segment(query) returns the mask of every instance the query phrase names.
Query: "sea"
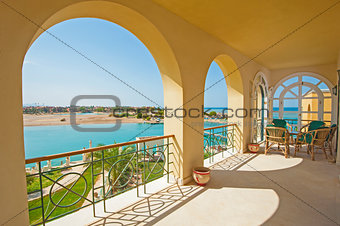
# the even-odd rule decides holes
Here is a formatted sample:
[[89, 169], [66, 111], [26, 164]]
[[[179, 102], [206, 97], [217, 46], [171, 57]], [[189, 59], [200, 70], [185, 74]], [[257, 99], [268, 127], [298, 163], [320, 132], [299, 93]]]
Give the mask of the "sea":
[[[288, 119], [293, 122], [297, 122], [298, 118], [298, 108], [296, 107], [284, 107], [284, 111], [283, 116], [284, 119]], [[232, 113], [230, 112], [226, 111], [227, 107], [217, 107], [219, 108], [214, 107], [212, 108], [205, 108], [204, 107], [205, 111], [209, 110], [208, 112], [214, 111], [218, 113], [227, 114]], [[279, 112], [278, 114], [279, 109], [278, 107], [274, 107], [273, 110], [273, 118], [279, 118]]]
[[[69, 125], [47, 126], [34, 126], [24, 127], [24, 132], [25, 154], [26, 159], [68, 152], [78, 150], [89, 147], [89, 141], [92, 140], [92, 146], [95, 147], [99, 145], [107, 145], [115, 143], [126, 142], [136, 140], [136, 137], [155, 136], [160, 136], [164, 135], [164, 124], [127, 123], [123, 123], [118, 131], [110, 132], [80, 132], [75, 130]], [[291, 108], [290, 107], [289, 112], [285, 113], [286, 118], [297, 119], [297, 113], [289, 113], [298, 109]], [[86, 125], [86, 127], [97, 128], [104, 128], [112, 126], [108, 124], [95, 124], [93, 125]], [[219, 123], [205, 122], [204, 125], [205, 128], [219, 125]], [[212, 111], [221, 112], [226, 108], [220, 107], [222, 108], [208, 108]], [[76, 161], [81, 160], [81, 156], [73, 156], [70, 161]], [[59, 163], [56, 161], [52, 162], [53, 166]], [[274, 109], [274, 111], [279, 109]]]
[[[285, 107], [283, 113], [283, 119], [288, 119], [292, 121], [293, 122], [297, 123], [298, 117], [298, 108], [296, 107]], [[279, 118], [279, 112], [278, 114], [279, 108], [275, 107], [273, 109], [274, 113], [273, 111], [273, 118]]]
[[[89, 141], [92, 140], [92, 146], [95, 147], [99, 145], [106, 145], [136, 140], [136, 137], [155, 136], [160, 136], [164, 135], [164, 124], [131, 123], [123, 123], [118, 131], [110, 132], [80, 132], [74, 129], [69, 125], [47, 126], [34, 126], [24, 127], [25, 158], [27, 159], [68, 152], [78, 150], [85, 148], [89, 148]], [[104, 124], [95, 124], [91, 125], [86, 125], [86, 128], [106, 128], [114, 125]], [[210, 127], [220, 125], [219, 123], [205, 122], [203, 126]], [[76, 161], [81, 160], [81, 156], [72, 156], [70, 161]], [[56, 165], [60, 164], [60, 160], [52, 161], [52, 165]], [[34, 166], [31, 163], [28, 167]]]

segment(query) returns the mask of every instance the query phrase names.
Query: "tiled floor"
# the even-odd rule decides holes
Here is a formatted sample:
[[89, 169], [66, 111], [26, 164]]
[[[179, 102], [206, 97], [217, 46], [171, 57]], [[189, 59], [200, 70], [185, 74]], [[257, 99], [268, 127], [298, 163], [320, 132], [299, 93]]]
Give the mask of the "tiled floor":
[[[329, 163], [321, 152], [316, 153], [316, 161], [311, 161], [305, 152], [300, 152], [297, 157], [284, 158], [280, 152], [271, 152], [267, 155], [261, 154], [238, 154], [212, 166], [211, 179], [207, 186], [201, 187], [191, 184], [184, 186], [170, 185], [157, 192], [151, 192], [133, 203], [119, 209], [103, 214], [91, 223], [87, 221], [92, 225], [195, 225], [335, 225], [340, 224], [340, 198], [339, 167], [333, 163]], [[82, 217], [80, 212], [68, 216], [58, 223], [64, 223], [72, 221], [72, 225], [78, 225], [76, 218]], [[118, 205], [120, 201], [118, 200], [109, 204]], [[57, 224], [58, 220], [51, 223]]]

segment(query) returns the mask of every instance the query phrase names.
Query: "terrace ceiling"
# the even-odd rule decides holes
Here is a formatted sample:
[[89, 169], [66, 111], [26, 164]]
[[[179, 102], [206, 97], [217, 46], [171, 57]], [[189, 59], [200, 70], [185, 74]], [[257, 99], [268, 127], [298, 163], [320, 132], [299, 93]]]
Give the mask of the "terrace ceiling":
[[[284, 1], [280, 0], [242, 0], [153, 0], [153, 1], [206, 32], [221, 40], [249, 57], [254, 57], [269, 46], [276, 42], [289, 33], [336, 2], [336, 0], [288, 0]], [[340, 46], [340, 3], [314, 20], [255, 60], [268, 68], [273, 69], [324, 64], [332, 63], [336, 63], [339, 54]]]

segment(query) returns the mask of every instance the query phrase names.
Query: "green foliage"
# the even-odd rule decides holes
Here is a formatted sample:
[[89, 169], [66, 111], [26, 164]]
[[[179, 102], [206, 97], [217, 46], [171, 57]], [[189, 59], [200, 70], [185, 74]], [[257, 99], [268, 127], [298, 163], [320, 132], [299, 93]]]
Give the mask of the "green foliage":
[[79, 110], [80, 112], [85, 113], [86, 112], [86, 108], [84, 107], [80, 107]]
[[209, 114], [209, 116], [213, 117], [211, 116], [216, 116], [218, 114], [214, 111], [211, 111]]
[[209, 153], [205, 152], [204, 155], [204, 159], [206, 159], [210, 157]]
[[[85, 200], [82, 198], [79, 202], [69, 207], [61, 208], [63, 207], [57, 207], [53, 213], [52, 213], [50, 218], [52, 218], [71, 211], [76, 209], [82, 206]], [[41, 219], [42, 213], [41, 208], [36, 209], [38, 210], [30, 211], [29, 216], [31, 225], [42, 221]], [[85, 179], [86, 177], [87, 183], [86, 191], [83, 197], [87, 197], [88, 193], [91, 191], [92, 187], [91, 185], [92, 181], [91, 171], [91, 167], [88, 168], [84, 174]], [[79, 196], [71, 192], [68, 192], [63, 201], [59, 205], [67, 205], [72, 203], [79, 199]], [[43, 199], [44, 204], [45, 216], [50, 213], [54, 206], [50, 201], [49, 195], [45, 195]], [[85, 186], [85, 181], [81, 178], [74, 186], [71, 190], [77, 193], [82, 194], [84, 190]], [[65, 189], [62, 189], [52, 194], [52, 198], [54, 202], [58, 202], [67, 192]], [[41, 205], [41, 201], [40, 198], [35, 200], [29, 201], [28, 205], [30, 209]], [[72, 183], [66, 187], [71, 188]]]
[[31, 174], [27, 173], [26, 172], [26, 180], [27, 186], [30, 186], [35, 180], [35, 178], [33, 176], [29, 177], [27, 177], [27, 176]]
[[99, 107], [95, 110], [98, 112], [104, 112], [104, 108], [103, 107]]
[[[162, 177], [164, 174], [164, 170], [162, 166], [162, 165], [164, 162], [162, 160], [157, 163], [159, 164], [157, 164], [154, 162], [149, 162], [149, 165], [146, 161], [145, 168], [145, 177], [146, 178], [142, 177], [142, 181], [144, 182], [154, 180], [154, 179]], [[144, 169], [144, 165], [142, 164], [140, 164], [140, 168], [143, 169]]]
[[[94, 159], [98, 160], [102, 159], [102, 155], [104, 152], [104, 158], [106, 159], [106, 163], [104, 164], [104, 168], [106, 172], [111, 171], [110, 175], [111, 182], [117, 181], [115, 185], [123, 186], [114, 190], [112, 193], [122, 191], [129, 186], [128, 181], [131, 175], [136, 175], [136, 171], [132, 172], [130, 170], [137, 170], [137, 159], [136, 150], [135, 146], [128, 146], [120, 150], [118, 147], [101, 151], [94, 152]], [[163, 163], [162, 159], [158, 164], [155, 165], [155, 162], [143, 162], [144, 154], [141, 150], [138, 153], [139, 162], [138, 160], [138, 168], [142, 181], [149, 181], [153, 179], [158, 178], [162, 176], [164, 172], [163, 168], [161, 166]], [[102, 165], [101, 160], [93, 165], [95, 169], [100, 172], [102, 169]], [[119, 176], [124, 169], [123, 175]], [[97, 146], [103, 146], [101, 143]], [[154, 166], [153, 172], [151, 171]], [[117, 180], [118, 176], [120, 178]]]
[[137, 116], [138, 119], [142, 118], [142, 113], [138, 113]]
[[126, 113], [122, 113], [117, 116], [119, 117], [128, 117], [128, 114]]
[[[127, 185], [128, 180], [130, 175], [134, 173], [131, 171], [136, 164], [136, 158], [133, 158], [135, 151], [135, 146], [128, 146], [122, 149], [117, 147], [100, 151], [94, 152], [93, 155], [95, 160], [99, 160], [103, 158], [103, 153], [106, 160], [104, 166], [104, 170], [108, 172], [111, 170], [110, 175], [110, 179], [112, 183], [115, 183], [115, 186], [122, 186], [121, 190], [127, 187], [121, 185]], [[102, 171], [102, 161], [94, 162], [94, 168], [100, 172]], [[120, 176], [119, 175], [124, 169], [124, 175]], [[103, 146], [103, 144], [98, 144], [98, 146]]]
[[[40, 189], [40, 180], [38, 176], [32, 176], [30, 177], [26, 177], [27, 185], [27, 192], [29, 193], [37, 190]], [[55, 180], [62, 175], [60, 171], [58, 169], [57, 171], [49, 172], [44, 173], [46, 176], [54, 180]], [[42, 187], [44, 188], [49, 186], [53, 184], [53, 182], [52, 181], [47, 179], [44, 177], [42, 177]]]

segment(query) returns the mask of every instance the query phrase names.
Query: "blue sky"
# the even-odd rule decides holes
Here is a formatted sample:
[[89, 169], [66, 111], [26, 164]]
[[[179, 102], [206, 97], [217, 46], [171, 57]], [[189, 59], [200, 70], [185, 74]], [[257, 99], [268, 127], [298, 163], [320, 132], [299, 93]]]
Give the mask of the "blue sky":
[[[158, 106], [132, 90], [58, 41], [44, 32], [32, 45], [26, 55], [23, 68], [23, 101], [24, 105], [37, 103], [52, 106], [68, 106], [73, 97], [79, 95], [114, 95], [119, 97], [122, 105], [131, 106]], [[133, 87], [163, 107], [163, 89], [161, 77], [156, 63], [149, 51], [132, 33], [113, 23], [98, 19], [83, 18], [65, 21], [50, 28], [49, 31]], [[206, 92], [205, 97], [205, 107], [227, 107], [227, 90], [225, 81], [222, 81]], [[216, 63], [212, 63], [207, 76], [206, 88], [224, 76]], [[111, 102], [95, 100], [97, 101], [80, 101], [80, 105], [111, 105]]]

